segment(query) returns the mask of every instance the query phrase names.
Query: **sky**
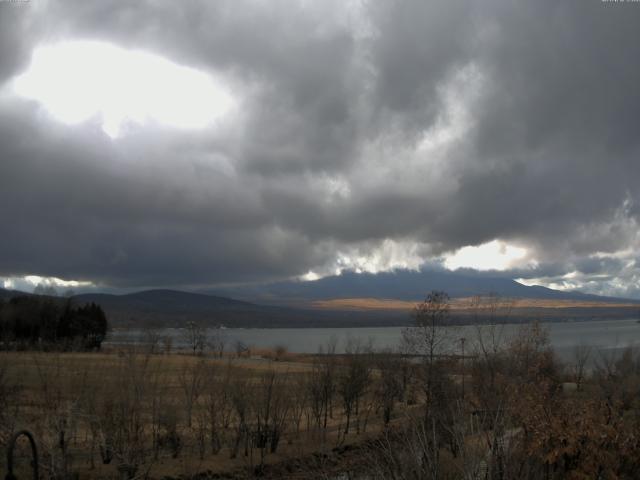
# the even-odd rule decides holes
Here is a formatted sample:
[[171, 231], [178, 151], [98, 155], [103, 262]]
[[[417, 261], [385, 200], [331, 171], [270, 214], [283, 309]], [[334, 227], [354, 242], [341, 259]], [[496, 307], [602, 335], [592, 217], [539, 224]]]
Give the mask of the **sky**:
[[225, 0], [211, 1], [112, 0], [0, 1], [0, 283], [9, 288], [29, 288], [41, 283], [66, 288], [131, 289], [147, 287], [198, 288], [295, 278], [310, 280], [348, 270], [373, 272], [423, 268], [470, 269], [561, 289], [640, 298], [640, 130], [640, 3], [593, 0], [488, 1]]

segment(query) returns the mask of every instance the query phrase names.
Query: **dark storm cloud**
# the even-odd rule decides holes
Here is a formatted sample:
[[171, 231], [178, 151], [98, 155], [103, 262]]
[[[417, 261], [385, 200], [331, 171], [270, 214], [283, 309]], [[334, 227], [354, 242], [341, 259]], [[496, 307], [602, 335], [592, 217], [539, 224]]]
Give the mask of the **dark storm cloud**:
[[[41, 125], [34, 116], [21, 114], [0, 123], [0, 140], [5, 146], [0, 172], [3, 183], [3, 197], [12, 200], [2, 203], [2, 217], [10, 220], [11, 226], [3, 234], [5, 249], [3, 266], [8, 272], [20, 274], [34, 273], [69, 278], [86, 278], [121, 285], [141, 283], [147, 284], [198, 283], [212, 280], [261, 278], [277, 272], [282, 275], [296, 274], [299, 267], [318, 260], [308, 253], [314, 248], [303, 236], [281, 233], [264, 212], [250, 180], [239, 185], [234, 179], [207, 164], [199, 168], [197, 158], [186, 162], [175, 159], [176, 152], [149, 145], [142, 149], [153, 158], [145, 161], [131, 156], [132, 148], [127, 148], [125, 153], [99, 132], [86, 130], [77, 136], [77, 127]], [[29, 142], [28, 138], [38, 138], [40, 142]], [[15, 142], [21, 136], [25, 141]]]
[[20, 69], [25, 68], [28, 63], [30, 52], [30, 35], [28, 19], [28, 9], [30, 8], [23, 3], [13, 2], [0, 2], [0, 84]]
[[[4, 96], [0, 105], [0, 216], [13, 220], [0, 239], [0, 276], [35, 274], [89, 280], [109, 285], [197, 285], [279, 278], [352, 265], [347, 258], [368, 257], [379, 268], [416, 264], [466, 245], [476, 245], [499, 238], [528, 248], [532, 264], [502, 274], [555, 281], [573, 271], [590, 290], [636, 294], [640, 286], [632, 252], [640, 245], [637, 225], [640, 139], [637, 133], [637, 114], [640, 110], [640, 54], [640, 5], [594, 1], [528, 2], [246, 2], [48, 2], [24, 7], [0, 2], [0, 83], [25, 69], [32, 46], [70, 39], [94, 39], [158, 53], [177, 63], [222, 75], [241, 99], [241, 120], [224, 130], [186, 133], [148, 127], [112, 141], [93, 123], [69, 127], [49, 121], [32, 103]], [[407, 262], [397, 253], [406, 250]]]

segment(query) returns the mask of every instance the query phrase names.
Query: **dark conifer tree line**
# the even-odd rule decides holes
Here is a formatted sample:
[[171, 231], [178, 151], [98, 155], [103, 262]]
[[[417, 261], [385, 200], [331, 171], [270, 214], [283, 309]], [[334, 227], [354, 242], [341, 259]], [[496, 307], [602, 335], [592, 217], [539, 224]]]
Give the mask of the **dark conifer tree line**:
[[24, 348], [47, 347], [66, 350], [90, 350], [99, 349], [108, 329], [108, 323], [105, 313], [99, 305], [91, 303], [80, 306], [74, 305], [70, 299], [61, 299], [43, 296], [29, 295], [14, 297], [8, 300], [0, 300], [0, 337], [2, 348]]

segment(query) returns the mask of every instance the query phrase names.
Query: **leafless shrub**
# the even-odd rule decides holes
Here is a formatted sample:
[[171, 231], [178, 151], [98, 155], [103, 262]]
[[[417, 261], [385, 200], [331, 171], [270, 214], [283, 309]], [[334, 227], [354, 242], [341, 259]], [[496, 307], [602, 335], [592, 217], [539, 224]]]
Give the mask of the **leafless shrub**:
[[281, 345], [276, 345], [274, 349], [275, 356], [274, 360], [279, 361], [280, 361], [284, 360], [286, 355], [288, 351], [288, 349], [285, 345], [279, 344]]
[[251, 351], [250, 347], [240, 340], [237, 340], [234, 345], [235, 352], [237, 358], [245, 357], [249, 357], [251, 355]]

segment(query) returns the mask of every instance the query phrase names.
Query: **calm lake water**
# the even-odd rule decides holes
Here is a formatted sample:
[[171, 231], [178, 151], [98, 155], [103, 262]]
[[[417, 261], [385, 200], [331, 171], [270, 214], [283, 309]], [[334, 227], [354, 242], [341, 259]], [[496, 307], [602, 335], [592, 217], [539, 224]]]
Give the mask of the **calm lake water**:
[[[326, 347], [329, 342], [337, 341], [337, 352], [343, 352], [350, 339], [365, 342], [370, 342], [375, 349], [395, 348], [401, 343], [403, 327], [372, 327], [370, 328], [288, 328], [266, 329], [238, 329], [232, 328], [221, 330], [228, 350], [232, 351], [236, 342], [241, 341], [246, 345], [258, 348], [272, 348], [283, 344], [290, 352], [304, 353], [317, 353], [320, 347]], [[636, 319], [542, 323], [542, 327], [548, 328], [550, 341], [560, 358], [570, 359], [576, 345], [589, 345], [602, 352], [616, 352], [629, 345], [640, 346], [640, 324]], [[108, 335], [107, 343], [116, 344], [142, 343], [145, 333], [141, 330], [115, 330]], [[184, 329], [169, 328], [155, 331], [159, 335], [172, 337], [172, 346], [183, 349], [186, 345]], [[448, 329], [448, 334], [455, 339], [466, 338], [470, 347], [478, 332], [472, 325]], [[505, 324], [494, 328], [506, 339], [514, 335], [523, 324]], [[484, 327], [485, 335], [489, 327]]]

